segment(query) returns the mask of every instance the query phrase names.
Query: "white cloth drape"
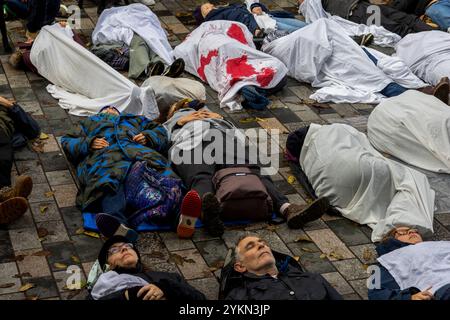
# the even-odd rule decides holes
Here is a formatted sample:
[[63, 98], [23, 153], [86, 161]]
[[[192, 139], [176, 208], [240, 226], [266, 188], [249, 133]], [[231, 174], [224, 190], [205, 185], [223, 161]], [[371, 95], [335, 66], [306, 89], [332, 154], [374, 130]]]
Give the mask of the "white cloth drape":
[[172, 49], [168, 41], [166, 33], [156, 15], [146, 6], [142, 4], [137, 3], [121, 7], [115, 7], [104, 10], [100, 16], [92, 35], [93, 44], [124, 43], [129, 46], [135, 32], [146, 42], [150, 49], [154, 51], [166, 64], [171, 64], [173, 61]]
[[396, 55], [403, 60], [419, 78], [432, 85], [436, 85], [442, 77], [450, 77], [450, 33], [434, 30], [432, 31], [427, 31], [406, 35], [396, 46]]
[[434, 97], [417, 91], [409, 90], [401, 95], [385, 100], [374, 109], [368, 120], [368, 137], [373, 146], [378, 150], [392, 155], [411, 165], [431, 171], [437, 172], [450, 173], [450, 107]]
[[372, 230], [372, 242], [380, 241], [385, 234], [395, 227], [406, 226], [418, 228], [423, 234], [428, 235], [433, 231], [434, 192], [430, 187], [426, 175], [384, 157], [373, 148], [365, 135], [350, 126], [342, 124], [324, 125], [311, 124], [300, 154], [300, 164], [318, 197], [326, 197], [334, 207], [341, 212], [343, 216], [360, 224], [367, 224]]
[[289, 75], [300, 81], [311, 83], [312, 86], [321, 88], [310, 97], [320, 102], [351, 103], [378, 103], [383, 96], [379, 92], [392, 82], [398, 82], [409, 88], [425, 87], [423, 82], [411, 73], [404, 63], [399, 60], [380, 53], [376, 54], [380, 59], [378, 67], [371, 61], [367, 55], [343, 30], [335, 21], [328, 19], [320, 19], [288, 35], [275, 40], [263, 46], [263, 51], [281, 60], [289, 68]]
[[139, 87], [123, 76], [89, 51], [71, 39], [73, 35], [71, 29], [63, 28], [58, 24], [42, 28], [32, 47], [31, 54], [31, 61], [41, 75], [53, 84], [46, 87], [48, 91], [54, 98], [59, 99], [59, 104], [63, 109], [68, 109], [69, 113], [80, 116], [88, 116], [97, 113], [102, 107], [110, 105], [116, 107], [119, 111], [137, 114], [142, 114], [152, 119], [157, 118], [159, 114], [153, 89], [149, 87]]
[[321, 0], [305, 0], [300, 6], [298, 11], [303, 14], [307, 23], [313, 22], [321, 18], [326, 18], [334, 21], [341, 26], [347, 35], [352, 36], [357, 36], [370, 33], [374, 35], [374, 43], [383, 47], [394, 47], [397, 42], [402, 38], [398, 35], [387, 30], [382, 26], [358, 24], [338, 16], [333, 15], [333, 16], [324, 10], [322, 5]]
[[232, 111], [242, 109], [237, 96], [238, 92], [243, 86], [251, 85], [263, 88], [273, 88], [284, 78], [288, 71], [285, 65], [278, 59], [260, 51], [255, 48], [252, 35], [242, 23], [218, 20], [206, 22], [193, 31], [184, 41], [174, 49], [175, 58], [184, 58], [186, 65], [186, 70], [209, 84], [218, 94], [221, 107], [229, 107]]

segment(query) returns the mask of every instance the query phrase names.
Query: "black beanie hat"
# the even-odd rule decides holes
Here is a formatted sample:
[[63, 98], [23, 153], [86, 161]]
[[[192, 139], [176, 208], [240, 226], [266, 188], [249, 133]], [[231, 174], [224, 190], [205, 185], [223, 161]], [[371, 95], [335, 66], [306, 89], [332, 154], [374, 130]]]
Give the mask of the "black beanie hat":
[[202, 15], [201, 10], [201, 6], [197, 6], [194, 11], [193, 14], [194, 17], [196, 21], [197, 26], [199, 26], [205, 21], [203, 16]]
[[253, 9], [253, 8], [258, 7], [259, 7], [263, 8], [261, 4], [259, 3], [254, 3], [250, 5], [250, 11], [254, 10]]
[[[117, 243], [123, 242], [124, 243], [131, 243], [126, 237], [119, 235], [114, 235], [106, 241], [105, 242], [102, 247], [98, 256], [98, 260], [101, 268], [104, 270], [106, 264], [108, 259], [108, 251], [111, 247], [113, 245]], [[140, 262], [140, 255], [136, 247], [134, 246], [133, 250], [137, 253], [138, 259]]]

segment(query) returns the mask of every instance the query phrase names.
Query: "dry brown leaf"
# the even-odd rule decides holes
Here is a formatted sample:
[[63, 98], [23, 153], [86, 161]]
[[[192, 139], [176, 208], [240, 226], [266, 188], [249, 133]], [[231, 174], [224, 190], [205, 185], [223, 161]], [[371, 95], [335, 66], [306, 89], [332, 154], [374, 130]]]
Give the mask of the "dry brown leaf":
[[275, 225], [269, 225], [264, 229], [274, 232], [276, 231], [278, 227]]
[[53, 196], [54, 194], [54, 192], [50, 191], [49, 191], [44, 194], [45, 196], [45, 197], [49, 198]]
[[49, 233], [47, 229], [42, 227], [38, 228], [37, 229], [38, 237], [41, 238], [45, 238], [48, 234], [49, 236]]
[[292, 257], [298, 262], [300, 259], [300, 258], [301, 257], [297, 256]]
[[333, 258], [337, 260], [342, 260], [345, 258], [342, 255], [333, 251], [329, 253], [329, 257]]
[[328, 257], [327, 256], [326, 254], [321, 254], [320, 257], [320, 259], [324, 259]]
[[373, 258], [373, 254], [371, 250], [367, 248], [364, 248], [363, 253], [363, 260], [366, 261], [371, 261]]
[[67, 269], [67, 265], [62, 263], [54, 263], [55, 268], [60, 269]]
[[297, 237], [295, 241], [293, 242], [311, 242], [313, 241], [306, 236], [304, 235], [301, 236]]
[[4, 284], [0, 284], [0, 289], [10, 288], [11, 287], [15, 286], [15, 283], [6, 283]]
[[32, 276], [30, 273], [26, 272], [27, 273], [23, 273], [19, 276], [25, 277], [27, 277], [31, 278]]
[[213, 273], [218, 270], [218, 268], [212, 267], [210, 267], [209, 270]]
[[249, 117], [241, 119], [238, 121], [243, 124], [255, 122], [257, 121], [257, 118], [253, 117]]
[[186, 263], [194, 263], [196, 262], [192, 259], [188, 259], [177, 254], [171, 254], [169, 260], [169, 262], [174, 262], [178, 265], [179, 265], [183, 266], [185, 262]]
[[369, 266], [370, 265], [364, 264], [362, 266], [364, 270], [367, 270]]
[[20, 287], [19, 292], [24, 292], [34, 287], [35, 287], [35, 285], [31, 283], [26, 283], [26, 284]]
[[32, 256], [46, 256], [46, 257], [51, 255], [51, 252], [47, 250], [43, 250], [32, 254]]
[[314, 251], [314, 250], [304, 247], [302, 247], [301, 250], [309, 253], [313, 253]]

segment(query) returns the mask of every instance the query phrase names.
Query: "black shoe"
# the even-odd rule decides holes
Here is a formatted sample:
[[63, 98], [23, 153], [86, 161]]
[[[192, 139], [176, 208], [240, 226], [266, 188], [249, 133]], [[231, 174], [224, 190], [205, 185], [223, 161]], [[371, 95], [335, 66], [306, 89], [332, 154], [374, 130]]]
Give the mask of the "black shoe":
[[326, 198], [319, 198], [314, 201], [310, 204], [306, 206], [301, 206], [296, 204], [292, 204], [285, 210], [284, 215], [287, 220], [288, 227], [292, 229], [298, 229], [302, 227], [307, 223], [318, 219], [327, 211], [330, 205]]
[[213, 193], [206, 193], [203, 197], [202, 202], [203, 222], [207, 231], [211, 236], [215, 237], [219, 237], [223, 235], [224, 231], [224, 225], [220, 218], [221, 207], [219, 202]]
[[164, 71], [165, 67], [165, 65], [160, 61], [158, 61], [152, 64], [149, 64], [148, 69], [147, 75], [150, 76], [155, 76], [162, 75]]
[[373, 34], [369, 33], [370, 34], [366, 34], [358, 36], [353, 37], [354, 40], [358, 45], [363, 46], [368, 46], [372, 44], [374, 40], [374, 38]]
[[172, 64], [162, 75], [165, 76], [175, 78], [179, 77], [184, 71], [185, 69], [185, 63], [183, 59], [179, 58], [180, 59], [176, 59]]

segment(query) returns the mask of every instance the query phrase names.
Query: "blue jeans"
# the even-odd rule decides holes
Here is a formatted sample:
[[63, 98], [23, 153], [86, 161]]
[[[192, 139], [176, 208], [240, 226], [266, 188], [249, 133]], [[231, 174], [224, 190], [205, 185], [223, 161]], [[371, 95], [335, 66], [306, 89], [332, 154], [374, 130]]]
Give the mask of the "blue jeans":
[[26, 19], [28, 15], [28, 7], [26, 1], [25, 3], [20, 0], [9, 0], [5, 1], [5, 3], [8, 7], [18, 18], [22, 19]]
[[[387, 97], [392, 97], [397, 96], [408, 90], [408, 89], [394, 82], [391, 82], [390, 84], [386, 86], [383, 90], [380, 91], [381, 94]], [[378, 61], [372, 54], [364, 48], [363, 49], [364, 51], [374, 64], [377, 65]]]
[[433, 4], [426, 10], [425, 14], [435, 22], [443, 31], [447, 31], [450, 27], [450, 0], [439, 0], [437, 3]]
[[307, 25], [308, 24], [298, 19], [286, 18], [272, 17], [274, 16], [271, 17], [277, 22], [277, 29], [282, 31], [286, 31], [290, 33], [291, 33], [300, 29]]

